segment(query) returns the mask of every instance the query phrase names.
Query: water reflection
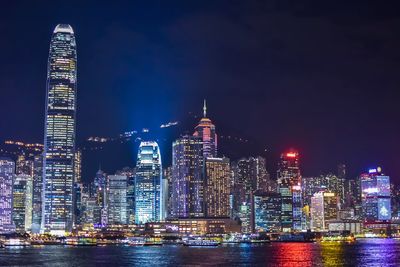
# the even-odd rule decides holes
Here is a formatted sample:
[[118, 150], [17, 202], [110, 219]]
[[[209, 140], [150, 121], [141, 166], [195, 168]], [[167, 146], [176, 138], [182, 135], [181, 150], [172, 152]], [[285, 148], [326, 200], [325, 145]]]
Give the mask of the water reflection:
[[277, 243], [272, 246], [273, 251], [271, 251], [270, 256], [271, 261], [266, 260], [266, 264], [271, 263], [275, 265], [282, 266], [312, 266], [314, 261], [317, 259], [314, 257], [315, 251], [315, 247], [314, 249], [315, 244], [309, 243]]
[[345, 253], [346, 243], [336, 242], [323, 242], [319, 245], [320, 247], [323, 266], [344, 266], [346, 263]]
[[358, 258], [358, 266], [400, 266], [400, 260], [399, 262], [400, 252], [400, 241], [393, 239], [370, 239], [366, 240], [359, 240], [359, 248], [357, 252]]
[[166, 246], [160, 247], [129, 247], [117, 246], [95, 247], [64, 247], [60, 246], [28, 247], [14, 249], [10, 248], [0, 249], [0, 266], [126, 266], [180, 266], [184, 265], [195, 266], [293, 266], [400, 266], [400, 241], [387, 239], [361, 239], [352, 244], [338, 243], [275, 243], [263, 245], [253, 245], [249, 244], [237, 245], [225, 245], [213, 248], [201, 247]]

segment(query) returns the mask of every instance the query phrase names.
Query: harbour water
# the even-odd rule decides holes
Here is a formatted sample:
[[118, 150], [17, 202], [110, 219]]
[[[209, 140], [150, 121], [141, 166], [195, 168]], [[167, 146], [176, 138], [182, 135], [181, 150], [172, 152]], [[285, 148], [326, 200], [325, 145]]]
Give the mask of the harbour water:
[[226, 245], [215, 247], [189, 247], [177, 245], [166, 245], [159, 247], [133, 247], [126, 246], [82, 247], [56, 246], [0, 248], [0, 266], [138, 266], [216, 266], [343, 266], [400, 266], [400, 240], [388, 239], [360, 239], [353, 243], [338, 243], [334, 242], [318, 243], [282, 243]]

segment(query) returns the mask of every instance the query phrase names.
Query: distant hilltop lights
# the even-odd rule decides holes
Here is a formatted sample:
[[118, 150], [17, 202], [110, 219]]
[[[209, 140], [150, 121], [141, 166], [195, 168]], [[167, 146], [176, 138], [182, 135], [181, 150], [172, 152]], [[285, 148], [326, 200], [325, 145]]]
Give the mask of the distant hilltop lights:
[[30, 147], [35, 148], [33, 147], [43, 148], [43, 144], [35, 143], [25, 143], [20, 141], [16, 141], [8, 140], [3, 143], [10, 145], [14, 145], [26, 147]]
[[162, 128], [167, 128], [173, 126], [178, 125], [178, 122], [176, 121], [174, 122], [168, 122], [167, 124], [163, 124], [159, 127]]

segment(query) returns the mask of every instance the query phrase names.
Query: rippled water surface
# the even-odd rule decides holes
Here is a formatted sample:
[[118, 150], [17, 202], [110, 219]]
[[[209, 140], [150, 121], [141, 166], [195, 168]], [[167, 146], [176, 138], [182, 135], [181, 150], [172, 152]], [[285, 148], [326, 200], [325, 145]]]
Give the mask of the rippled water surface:
[[166, 245], [162, 247], [127, 247], [119, 246], [97, 247], [67, 247], [55, 246], [0, 249], [0, 266], [156, 266], [160, 265], [167, 266], [211, 266], [215, 265], [234, 266], [400, 266], [400, 241], [391, 239], [364, 239], [352, 244], [326, 243], [319, 244], [315, 243], [276, 243], [265, 245], [226, 245], [218, 247], [189, 247]]

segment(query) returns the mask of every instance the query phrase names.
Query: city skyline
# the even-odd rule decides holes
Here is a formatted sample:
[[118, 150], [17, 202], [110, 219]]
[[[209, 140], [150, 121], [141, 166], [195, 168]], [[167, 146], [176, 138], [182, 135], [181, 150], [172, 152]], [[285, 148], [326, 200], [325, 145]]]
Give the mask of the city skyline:
[[0, 17], [0, 34], [6, 38], [0, 45], [4, 58], [0, 65], [0, 181], [0, 265], [30, 266], [54, 264], [88, 266], [94, 265], [193, 266], [213, 265], [222, 266], [360, 266], [400, 264], [400, 167], [398, 160], [400, 126], [396, 122], [400, 114], [397, 108], [400, 61], [397, 47], [400, 42], [396, 26], [400, 27], [400, 16], [386, 6], [367, 3], [323, 4], [311, 1], [291, 3], [280, 0], [219, 1], [151, 3], [133, 0], [125, 3], [81, 2], [73, 0], [56, 4], [33, 3], [22, 0], [5, 5], [7, 15]]
[[[174, 12], [163, 12], [168, 7], [128, 6], [127, 11], [114, 7], [104, 14], [101, 3], [91, 11], [97, 15], [107, 15], [108, 20], [99, 22], [95, 19], [86, 22], [81, 19], [87, 7], [84, 3], [80, 12], [65, 6], [54, 13], [51, 7], [37, 7], [38, 15], [46, 11], [47, 16], [35, 21], [26, 10], [12, 17], [18, 6], [11, 4], [4, 8], [10, 11], [3, 19], [14, 26], [1, 29], [4, 37], [17, 45], [11, 46], [6, 42], [1, 45], [2, 50], [7, 51], [1, 71], [1, 86], [3, 93], [0, 109], [8, 114], [1, 122], [0, 141], [14, 139], [29, 142], [41, 142], [43, 133], [39, 124], [43, 121], [44, 73], [49, 34], [58, 22], [70, 23], [78, 34], [78, 53], [82, 58], [78, 72], [83, 90], [79, 91], [77, 138], [80, 143], [89, 136], [115, 136], [127, 130], [156, 127], [168, 121], [184, 121], [188, 112], [201, 116], [201, 100], [207, 99], [211, 117], [218, 127], [220, 135], [234, 135], [248, 139], [269, 151], [264, 155], [274, 170], [281, 152], [292, 147], [301, 152], [303, 174], [312, 175], [335, 170], [337, 164], [344, 162], [353, 176], [363, 169], [377, 165], [384, 167], [397, 183], [399, 170], [396, 155], [400, 148], [397, 142], [398, 126], [392, 123], [398, 115], [393, 101], [398, 97], [396, 87], [398, 83], [393, 60], [398, 52], [390, 44], [398, 39], [393, 35], [394, 16], [387, 6], [366, 5], [354, 18], [341, 9], [328, 6], [304, 6], [310, 13], [297, 6], [259, 5], [252, 3], [226, 6], [222, 3], [203, 7], [198, 4], [187, 4], [173, 8]], [[23, 46], [17, 41], [28, 20], [36, 33], [26, 32], [30, 47]], [[138, 100], [147, 97], [154, 100], [145, 117], [140, 111], [144, 105]], [[20, 99], [19, 112], [8, 112], [14, 110], [11, 99]], [[13, 62], [22, 58], [26, 64], [17, 68]], [[321, 50], [317, 56], [306, 47], [316, 47]], [[292, 41], [293, 35], [300, 42], [297, 51]], [[331, 33], [335, 46], [326, 41], [331, 39], [324, 32]], [[371, 17], [379, 22], [377, 28], [372, 27]], [[358, 5], [348, 4], [347, 10], [357, 9]], [[296, 28], [298, 33], [280, 34]], [[307, 22], [306, 18], [316, 22], [321, 28]], [[251, 155], [250, 151], [241, 148], [242, 154]], [[373, 108], [378, 98], [381, 108]], [[184, 124], [186, 130], [191, 130], [193, 125]], [[224, 32], [224, 38], [219, 37], [218, 32]], [[24, 73], [24, 79], [18, 79], [20, 73]], [[342, 30], [349, 36], [339, 35]], [[188, 38], [183, 37], [179, 32], [187, 34]], [[146, 10], [139, 15], [136, 10]], [[267, 25], [277, 25], [273, 29]], [[123, 167], [114, 165], [113, 169]]]

